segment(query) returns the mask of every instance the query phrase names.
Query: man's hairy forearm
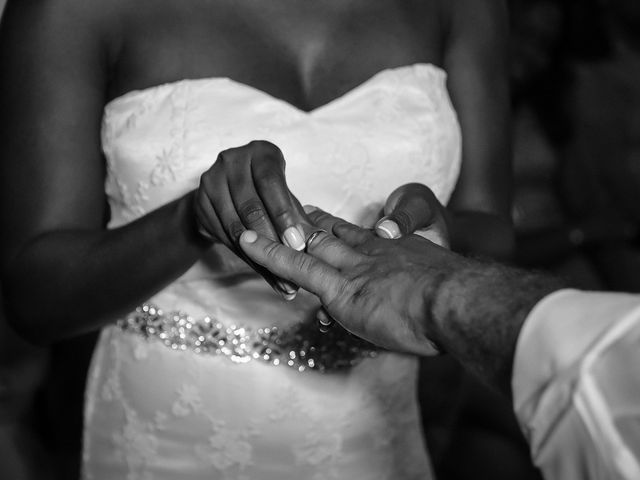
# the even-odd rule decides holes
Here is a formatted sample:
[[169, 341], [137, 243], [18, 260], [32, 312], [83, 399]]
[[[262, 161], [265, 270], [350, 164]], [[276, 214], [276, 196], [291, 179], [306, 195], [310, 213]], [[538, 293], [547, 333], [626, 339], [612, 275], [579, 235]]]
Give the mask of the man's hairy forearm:
[[443, 279], [433, 297], [427, 328], [428, 333], [442, 348], [453, 356], [466, 368], [486, 383], [509, 395], [511, 394], [511, 373], [517, 340], [524, 321], [535, 304], [545, 296], [561, 287], [559, 281], [549, 276], [494, 264], [469, 260], [465, 267], [454, 270]]

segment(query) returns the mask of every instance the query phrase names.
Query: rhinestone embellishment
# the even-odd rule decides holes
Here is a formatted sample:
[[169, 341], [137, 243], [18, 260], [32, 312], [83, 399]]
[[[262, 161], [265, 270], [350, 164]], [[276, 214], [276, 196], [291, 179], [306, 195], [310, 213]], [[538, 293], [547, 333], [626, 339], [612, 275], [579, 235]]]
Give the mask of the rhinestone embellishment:
[[223, 355], [236, 363], [246, 363], [252, 361], [259, 361], [273, 365], [284, 365], [296, 369], [301, 372], [308, 369], [321, 372], [338, 370], [353, 367], [366, 358], [376, 357], [379, 348], [355, 336], [337, 325], [326, 333], [320, 333], [315, 322], [298, 324], [286, 329], [267, 327], [255, 329], [233, 325], [225, 325], [207, 316], [197, 320], [184, 312], [166, 312], [152, 304], [143, 304], [125, 318], [118, 321], [118, 326], [124, 331], [140, 335], [148, 339], [157, 339], [173, 350], [192, 351], [198, 354]]

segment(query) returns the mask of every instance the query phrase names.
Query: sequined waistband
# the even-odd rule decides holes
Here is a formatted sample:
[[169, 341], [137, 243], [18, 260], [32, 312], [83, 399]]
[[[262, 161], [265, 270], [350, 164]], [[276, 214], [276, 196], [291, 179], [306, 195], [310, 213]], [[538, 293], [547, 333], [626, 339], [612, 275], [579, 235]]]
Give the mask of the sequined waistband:
[[301, 371], [309, 369], [322, 372], [339, 370], [355, 366], [363, 359], [376, 356], [378, 348], [336, 325], [328, 333], [320, 333], [315, 322], [297, 324], [288, 328], [268, 327], [254, 329], [235, 325], [226, 325], [209, 317], [198, 319], [180, 311], [166, 312], [152, 304], [143, 304], [125, 318], [118, 322], [118, 326], [124, 331], [137, 334], [149, 339], [156, 339], [173, 350], [191, 351], [198, 354], [222, 355], [237, 363], [246, 363], [252, 361], [258, 361], [272, 365], [285, 365]]

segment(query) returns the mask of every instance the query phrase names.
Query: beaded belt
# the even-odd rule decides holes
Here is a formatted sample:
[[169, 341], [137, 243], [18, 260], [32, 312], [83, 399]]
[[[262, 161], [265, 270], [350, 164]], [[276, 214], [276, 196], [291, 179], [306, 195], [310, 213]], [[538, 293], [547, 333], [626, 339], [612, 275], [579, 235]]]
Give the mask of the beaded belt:
[[267, 327], [255, 329], [233, 325], [226, 326], [208, 317], [197, 320], [182, 312], [166, 312], [151, 304], [143, 304], [128, 316], [118, 322], [118, 326], [124, 331], [141, 335], [146, 338], [155, 338], [174, 350], [192, 351], [198, 354], [222, 355], [237, 363], [246, 363], [250, 361], [259, 361], [272, 365], [285, 365], [296, 369], [301, 372], [307, 369], [323, 372], [332, 371], [353, 367], [365, 358], [375, 357], [378, 351], [377, 347], [351, 334], [337, 324], [327, 333], [320, 333], [315, 322], [298, 324], [286, 329]]

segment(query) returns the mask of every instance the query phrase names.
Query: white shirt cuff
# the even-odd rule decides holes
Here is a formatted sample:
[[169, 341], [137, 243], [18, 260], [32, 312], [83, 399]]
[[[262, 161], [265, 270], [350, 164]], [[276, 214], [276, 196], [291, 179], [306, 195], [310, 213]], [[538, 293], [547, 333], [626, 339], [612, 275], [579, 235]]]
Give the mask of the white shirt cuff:
[[[640, 295], [562, 290], [549, 295], [539, 302], [526, 319], [516, 346], [512, 382], [515, 411], [524, 432], [530, 443], [534, 461], [543, 471], [548, 478], [578, 479], [599, 478], [640, 478], [637, 454], [639, 445], [631, 445], [628, 438], [620, 434], [617, 418], [622, 404], [630, 402], [629, 396], [620, 395], [617, 399], [601, 392], [608, 390], [640, 389], [640, 366], [636, 363], [640, 346], [634, 343], [632, 333], [640, 337]], [[634, 435], [640, 431], [640, 405], [631, 415], [637, 426]], [[602, 365], [611, 369], [615, 363], [615, 375], [602, 374]]]

